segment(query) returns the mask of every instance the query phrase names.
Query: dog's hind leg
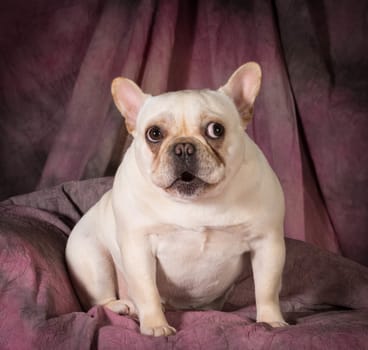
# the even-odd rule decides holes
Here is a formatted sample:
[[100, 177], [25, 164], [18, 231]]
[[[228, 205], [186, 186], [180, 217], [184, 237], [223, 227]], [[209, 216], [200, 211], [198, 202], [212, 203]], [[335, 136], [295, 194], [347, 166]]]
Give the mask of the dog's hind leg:
[[85, 234], [79, 231], [71, 235], [68, 241], [66, 251], [66, 258], [69, 271], [72, 281], [83, 308], [86, 310], [95, 305], [102, 305], [119, 314], [135, 316], [135, 310], [134, 306], [124, 293], [119, 293], [119, 290], [124, 290], [122, 282], [118, 283], [118, 278], [116, 273], [111, 255], [103, 248], [99, 242], [91, 237], [91, 235]]
[[128, 315], [133, 318], [138, 318], [137, 314], [136, 309], [132, 301], [129, 299], [127, 290], [126, 283], [120, 271], [116, 271], [116, 278], [118, 285], [118, 299], [111, 300], [104, 305], [111, 310], [119, 314]]

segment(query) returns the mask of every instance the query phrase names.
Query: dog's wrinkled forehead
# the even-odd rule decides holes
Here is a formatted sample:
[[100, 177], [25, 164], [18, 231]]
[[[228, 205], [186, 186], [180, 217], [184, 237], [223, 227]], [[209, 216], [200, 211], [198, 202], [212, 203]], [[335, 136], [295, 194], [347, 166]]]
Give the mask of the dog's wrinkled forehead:
[[138, 125], [142, 132], [150, 125], [155, 124], [162, 124], [171, 129], [180, 129], [180, 133], [186, 133], [191, 134], [195, 133], [199, 126], [207, 120], [216, 120], [225, 122], [229, 124], [239, 122], [237, 110], [231, 100], [225, 95], [216, 91], [208, 90], [185, 90], [178, 92], [171, 92], [148, 98], [142, 108], [138, 117]]
[[115, 104], [124, 117], [127, 130], [133, 137], [136, 137], [139, 127], [144, 126], [153, 118], [157, 118], [167, 113], [166, 118], [171, 117], [176, 122], [184, 119], [192, 125], [194, 120], [197, 124], [205, 114], [213, 114], [213, 116], [223, 118], [230, 122], [233, 126], [239, 124], [239, 118], [233, 117], [240, 117], [243, 129], [245, 130], [252, 117], [253, 111], [253, 106], [260, 87], [262, 73], [259, 65], [254, 62], [248, 62], [237, 69], [231, 76], [225, 84], [215, 91], [209, 90], [205, 90], [195, 91], [191, 90], [165, 94], [153, 97], [143, 92], [136, 83], [126, 78], [120, 77], [113, 80], [111, 89]]

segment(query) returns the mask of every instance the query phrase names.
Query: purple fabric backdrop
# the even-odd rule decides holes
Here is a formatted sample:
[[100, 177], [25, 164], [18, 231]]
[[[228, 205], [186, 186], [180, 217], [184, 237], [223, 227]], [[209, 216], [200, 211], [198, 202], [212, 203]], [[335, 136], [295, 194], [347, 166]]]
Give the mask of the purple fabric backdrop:
[[368, 50], [367, 29], [368, 3], [364, 1], [292, 1], [180, 0], [104, 1], [63, 0], [56, 2], [41, 0], [4, 0], [0, 5], [0, 199], [67, 181], [113, 174], [130, 140], [110, 96], [110, 83], [115, 76], [123, 75], [137, 81], [147, 92], [155, 94], [169, 90], [220, 86], [239, 65], [250, 60], [259, 61], [263, 70], [263, 84], [249, 132], [263, 150], [280, 178], [286, 194], [287, 207], [286, 234], [368, 264], [368, 185], [368, 132]]

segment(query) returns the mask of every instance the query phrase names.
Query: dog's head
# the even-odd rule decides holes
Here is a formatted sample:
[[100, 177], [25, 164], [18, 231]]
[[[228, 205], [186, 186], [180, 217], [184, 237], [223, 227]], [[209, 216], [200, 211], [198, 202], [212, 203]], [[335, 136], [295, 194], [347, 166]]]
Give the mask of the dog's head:
[[133, 81], [123, 78], [116, 78], [112, 84], [112, 94], [117, 107], [125, 118], [127, 128], [134, 138], [133, 144], [137, 165], [143, 176], [155, 186], [163, 190], [166, 194], [182, 200], [191, 200], [220, 192], [239, 168], [244, 160], [245, 139], [244, 131], [252, 116], [254, 102], [260, 88], [261, 72], [258, 64], [251, 62], [240, 67], [230, 78], [227, 83], [216, 91], [210, 90], [189, 90], [167, 93], [153, 97], [144, 93]]

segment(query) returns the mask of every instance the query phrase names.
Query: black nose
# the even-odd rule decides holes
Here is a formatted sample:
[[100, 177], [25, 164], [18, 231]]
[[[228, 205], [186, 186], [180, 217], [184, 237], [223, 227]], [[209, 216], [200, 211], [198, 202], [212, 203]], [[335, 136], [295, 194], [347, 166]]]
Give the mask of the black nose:
[[194, 145], [190, 143], [179, 143], [174, 146], [174, 154], [179, 158], [185, 159], [186, 158], [192, 157], [195, 153], [196, 149]]

